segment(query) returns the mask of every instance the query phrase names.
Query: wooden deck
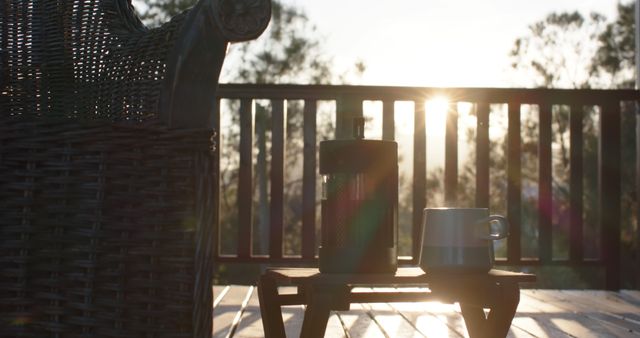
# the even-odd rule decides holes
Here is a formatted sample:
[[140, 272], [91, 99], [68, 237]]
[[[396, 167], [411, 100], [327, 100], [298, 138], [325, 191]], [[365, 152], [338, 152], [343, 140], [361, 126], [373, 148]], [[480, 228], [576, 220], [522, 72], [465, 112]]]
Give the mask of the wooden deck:
[[[509, 337], [640, 337], [640, 291], [632, 291], [610, 292], [606, 291], [540, 290], [522, 290], [520, 304], [512, 325]], [[347, 312], [334, 312], [329, 320], [326, 337], [468, 337], [458, 305], [434, 303], [381, 303], [379, 304], [360, 304], [352, 305], [352, 310]], [[264, 337], [261, 321], [257, 290], [254, 286], [214, 286], [214, 338], [239, 337]], [[283, 314], [287, 337], [298, 337], [301, 329], [304, 308], [300, 306], [283, 307]]]

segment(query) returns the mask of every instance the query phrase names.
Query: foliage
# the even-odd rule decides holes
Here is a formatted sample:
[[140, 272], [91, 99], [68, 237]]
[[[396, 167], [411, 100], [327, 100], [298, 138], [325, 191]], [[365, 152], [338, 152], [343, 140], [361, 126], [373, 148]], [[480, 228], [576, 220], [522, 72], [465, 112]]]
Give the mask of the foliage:
[[511, 55], [513, 69], [527, 82], [520, 85], [540, 87], [571, 88], [584, 88], [593, 86], [590, 69], [590, 60], [598, 47], [597, 39], [604, 27], [605, 19], [601, 14], [591, 13], [587, 18], [578, 12], [569, 13], [552, 13], [544, 19], [529, 26], [528, 34], [515, 40]]
[[[516, 40], [511, 54], [514, 70], [531, 74], [535, 86], [550, 87], [591, 88], [629, 88], [633, 86], [634, 72], [634, 3], [618, 4], [618, 17], [608, 24], [602, 15], [592, 13], [588, 18], [577, 12], [552, 14], [543, 20], [530, 26], [529, 34]], [[568, 153], [570, 148], [568, 127], [571, 113], [570, 106], [554, 106], [553, 119], [554, 170], [553, 177], [554, 200], [553, 221], [554, 226], [553, 243], [554, 257], [566, 256], [568, 252], [568, 219], [571, 212], [569, 205], [569, 176], [570, 164]], [[599, 107], [574, 107], [583, 109], [583, 184], [585, 251], [587, 257], [597, 257], [599, 249], [597, 222], [597, 197], [598, 121]], [[622, 237], [624, 246], [631, 245], [631, 235], [637, 221], [633, 206], [635, 202], [635, 163], [634, 114], [632, 105], [624, 104], [622, 108], [622, 169], [623, 181], [631, 184], [623, 184]], [[535, 114], [523, 119], [523, 143], [535, 142], [535, 134], [538, 124]], [[536, 239], [535, 221], [525, 219], [535, 215], [535, 204], [529, 215], [526, 204], [523, 208], [523, 231], [531, 236], [522, 243]], [[535, 177], [536, 167], [524, 165], [522, 175]], [[525, 160], [526, 156], [535, 155], [535, 151], [529, 155], [523, 151], [523, 163], [534, 162]], [[623, 255], [623, 260], [636, 259]], [[522, 185], [527, 189], [525, 180]]]
[[231, 82], [241, 82], [261, 84], [270, 83], [327, 83], [332, 79], [331, 62], [321, 51], [321, 42], [317, 37], [317, 31], [315, 26], [311, 24], [307, 16], [297, 8], [284, 5], [278, 2], [273, 2], [271, 23], [269, 28], [262, 38], [252, 42], [239, 44], [232, 46], [231, 53], [239, 54], [240, 58], [229, 69], [236, 73], [226, 75]]
[[[638, 144], [636, 130], [637, 106], [628, 103], [623, 105], [623, 111], [621, 128], [622, 156], [623, 161], [622, 170], [623, 179], [622, 190], [622, 241], [623, 271], [628, 271], [627, 276], [629, 280], [635, 279], [635, 287], [640, 286], [640, 230], [637, 212], [637, 195], [636, 168], [635, 164], [637, 152], [636, 148]], [[618, 16], [616, 20], [609, 24], [599, 38], [600, 48], [594, 58], [593, 63], [594, 72], [608, 74], [612, 79], [612, 87], [621, 88], [634, 88], [635, 81], [635, 21], [634, 17], [635, 7], [635, 2], [630, 2], [626, 4], [618, 4]], [[635, 269], [635, 276], [630, 276]]]
[[634, 74], [635, 60], [635, 34], [634, 1], [627, 4], [618, 4], [618, 16], [615, 21], [608, 24], [604, 30], [598, 37], [599, 47], [593, 58], [591, 65], [591, 73], [597, 75], [610, 78], [610, 88], [633, 88], [635, 78]]
[[[306, 15], [297, 8], [273, 1], [271, 24], [259, 40], [230, 46], [230, 55], [224, 69], [223, 78], [231, 82], [264, 84], [297, 82], [310, 83], [328, 83], [333, 75], [331, 71], [331, 60], [324, 56], [316, 29], [311, 23]], [[285, 208], [286, 230], [285, 247], [289, 254], [299, 252], [302, 211], [300, 204], [302, 191], [300, 168], [303, 144], [301, 134], [303, 123], [302, 103], [298, 102], [288, 102], [286, 108], [286, 147]], [[254, 252], [265, 253], [268, 247], [268, 235], [270, 220], [268, 189], [270, 170], [270, 160], [269, 156], [271, 141], [270, 127], [272, 123], [271, 114], [272, 108], [270, 102], [258, 101], [254, 104], [255, 118], [255, 132], [257, 152], [255, 166], [254, 209], [256, 213], [254, 229]], [[221, 185], [225, 191], [232, 191], [237, 183], [238, 163], [223, 167]], [[235, 148], [239, 143], [239, 129], [232, 128], [223, 133], [227, 147], [222, 150], [223, 154], [232, 157], [239, 152]], [[238, 211], [235, 203], [228, 203], [223, 215], [230, 216], [221, 220], [223, 230], [231, 230], [237, 228], [235, 216]], [[239, 111], [238, 102], [228, 102], [227, 112]], [[228, 113], [232, 126], [237, 126], [239, 114]], [[235, 195], [227, 194], [226, 198], [235, 202]]]
[[145, 24], [150, 27], [156, 27], [167, 21], [172, 17], [182, 12], [195, 5], [198, 0], [139, 0], [139, 2], [135, 3], [137, 9], [140, 17]]
[[[528, 33], [515, 40], [510, 56], [515, 77], [526, 79], [522, 86], [554, 88], [632, 88], [634, 77], [634, 4], [618, 4], [619, 15], [609, 23], [602, 15], [595, 13], [585, 16], [578, 12], [554, 13], [529, 26]], [[552, 112], [553, 200], [552, 220], [553, 230], [553, 254], [555, 258], [568, 257], [569, 246], [570, 188], [570, 142], [569, 122], [572, 106], [555, 105]], [[537, 144], [539, 106], [521, 106], [522, 205], [521, 214], [523, 257], [536, 256], [538, 234], [537, 191], [538, 187]], [[597, 226], [597, 204], [598, 116], [601, 108], [591, 106], [573, 108], [583, 109], [583, 191], [584, 257], [598, 257], [600, 232]], [[623, 248], [632, 254], [623, 256], [623, 266], [637, 265], [637, 243], [638, 234], [635, 211], [635, 117], [633, 105], [625, 104], [622, 108], [622, 166], [623, 183], [622, 234]], [[495, 213], [506, 213], [506, 159], [507, 143], [506, 134], [490, 138], [490, 209]], [[474, 206], [475, 151], [471, 150], [460, 172], [456, 204], [460, 206]], [[443, 197], [443, 171], [431, 172], [428, 178], [428, 200], [437, 200]], [[558, 276], [548, 276], [557, 286], [565, 277], [582, 278], [587, 285], [595, 286], [592, 271], [578, 271]], [[506, 107], [502, 105], [491, 105], [492, 123], [506, 121]], [[505, 255], [503, 243], [498, 243], [496, 254]], [[475, 130], [467, 130], [467, 140], [475, 140]], [[633, 285], [631, 273], [628, 268], [624, 280]]]

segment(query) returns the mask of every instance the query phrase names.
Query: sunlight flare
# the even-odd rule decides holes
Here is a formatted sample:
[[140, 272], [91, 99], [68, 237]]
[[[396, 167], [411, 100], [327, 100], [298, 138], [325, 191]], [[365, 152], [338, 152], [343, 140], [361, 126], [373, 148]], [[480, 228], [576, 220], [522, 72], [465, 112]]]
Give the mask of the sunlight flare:
[[447, 115], [451, 104], [449, 98], [445, 96], [437, 96], [426, 101], [425, 112], [425, 126], [427, 135], [436, 136], [434, 135], [441, 136], [445, 135]]

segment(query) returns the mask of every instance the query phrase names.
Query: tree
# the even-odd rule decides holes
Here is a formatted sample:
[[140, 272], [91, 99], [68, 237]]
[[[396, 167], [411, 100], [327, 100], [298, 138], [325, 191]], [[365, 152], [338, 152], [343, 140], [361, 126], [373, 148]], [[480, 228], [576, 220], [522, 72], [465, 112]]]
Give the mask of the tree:
[[594, 81], [590, 67], [592, 58], [598, 47], [598, 38], [604, 29], [605, 17], [596, 13], [591, 13], [587, 18], [577, 11], [570, 13], [552, 13], [544, 19], [529, 26], [528, 34], [515, 40], [511, 53], [512, 65], [516, 75], [522, 75], [520, 85], [551, 88], [580, 88], [597, 87], [600, 85]]
[[[516, 40], [511, 55], [514, 69], [518, 72], [529, 74], [534, 86], [581, 88], [628, 88], [633, 86], [634, 63], [634, 3], [618, 4], [618, 15], [613, 22], [607, 22], [602, 15], [593, 13], [586, 17], [579, 13], [555, 13], [530, 26], [529, 34]], [[585, 236], [593, 238], [585, 248], [587, 254], [591, 251], [596, 251], [599, 244], [597, 240], [599, 230], [596, 226], [597, 176], [596, 167], [598, 147], [597, 132], [597, 107], [585, 107], [583, 125], [584, 159], [589, 165], [584, 166], [584, 200], [587, 205], [584, 209]], [[635, 197], [635, 170], [634, 105], [623, 105], [622, 141], [623, 151], [622, 161], [623, 180], [631, 184], [623, 184], [623, 225], [623, 247], [630, 248], [630, 252], [636, 252], [630, 240], [637, 217], [634, 213]], [[568, 205], [569, 192], [568, 183], [569, 174], [568, 139], [569, 107], [556, 105], [553, 120], [555, 132], [553, 142], [557, 149], [554, 156], [559, 164], [554, 169], [554, 195], [558, 199], [553, 203], [556, 205], [554, 227], [561, 229], [570, 212]], [[525, 144], [533, 140], [527, 134], [534, 132], [538, 125], [536, 120], [524, 119], [523, 124]], [[554, 251], [566, 252], [568, 244], [566, 240], [557, 241], [568, 229], [554, 234]], [[638, 258], [623, 254], [623, 260]], [[525, 166], [523, 176], [528, 171], [536, 169]]]
[[[627, 102], [623, 105], [622, 126], [622, 158], [626, 161], [621, 167], [624, 182], [630, 183], [622, 185], [622, 217], [623, 221], [622, 228], [623, 271], [627, 271], [627, 279], [636, 279], [629, 285], [637, 287], [640, 285], [640, 228], [638, 210], [638, 198], [636, 188], [636, 169], [634, 161], [636, 160], [637, 135], [635, 130], [637, 115], [637, 106]], [[592, 69], [593, 73], [610, 79], [613, 88], [634, 88], [635, 82], [635, 21], [634, 17], [635, 7], [635, 2], [630, 2], [626, 4], [618, 4], [618, 17], [613, 22], [609, 23], [598, 39], [600, 46], [592, 61]]]
[[[510, 56], [515, 77], [520, 74], [521, 86], [530, 87], [561, 88], [629, 88], [633, 86], [634, 52], [634, 28], [633, 3], [618, 5], [618, 16], [609, 23], [602, 15], [595, 13], [585, 16], [578, 12], [564, 13], [552, 13], [545, 18], [529, 26], [528, 33], [515, 40]], [[554, 207], [552, 220], [554, 231], [553, 253], [555, 257], [568, 256], [569, 236], [569, 175], [570, 165], [569, 122], [570, 110], [568, 106], [557, 105], [553, 107], [553, 181]], [[522, 140], [522, 183], [523, 191], [535, 192], [523, 195], [522, 216], [523, 256], [537, 252], [537, 154], [538, 106], [523, 106], [521, 116]], [[623, 185], [622, 207], [623, 267], [628, 267], [627, 271], [638, 265], [638, 231], [636, 225], [636, 245], [631, 240], [636, 222], [635, 175], [635, 138], [633, 105], [624, 105], [622, 117], [622, 159], [623, 181], [631, 183]], [[598, 155], [597, 122], [598, 109], [594, 107], [584, 107], [583, 134], [584, 179], [583, 196], [585, 205], [583, 217], [586, 237], [585, 250], [587, 257], [597, 255], [599, 247], [597, 221], [597, 159]], [[503, 212], [506, 186], [506, 134], [499, 138], [490, 140], [491, 192], [489, 204], [492, 212]], [[475, 154], [470, 146], [471, 151], [460, 173], [458, 188], [458, 205], [473, 205], [472, 183], [475, 175]], [[442, 194], [442, 171], [429, 174], [429, 198], [433, 199]], [[492, 106], [492, 114], [504, 114], [504, 106]], [[475, 129], [467, 130], [467, 140], [475, 140]], [[570, 273], [581, 277], [592, 278], [580, 271]], [[567, 274], [558, 274], [554, 277], [563, 278]], [[503, 249], [498, 244], [497, 255]], [[631, 276], [625, 276], [627, 282]]]
[[[224, 77], [230, 81], [261, 84], [270, 83], [327, 83], [332, 79], [331, 60], [324, 56], [315, 27], [311, 24], [306, 15], [296, 8], [284, 5], [279, 2], [273, 2], [271, 25], [261, 38], [252, 42], [231, 46], [230, 54], [237, 55], [226, 65]], [[269, 103], [255, 102], [255, 132], [258, 151], [255, 166], [257, 195], [254, 202], [257, 213], [254, 239], [256, 252], [266, 253], [268, 245], [268, 237], [270, 222], [270, 215], [268, 195], [269, 167], [268, 157], [270, 140], [269, 128], [271, 120]], [[299, 207], [301, 178], [298, 179], [294, 169], [299, 167], [303, 145], [301, 137], [294, 137], [299, 134], [303, 124], [302, 105], [298, 102], [290, 102], [287, 108], [287, 151], [290, 155], [286, 157], [287, 178], [288, 182], [285, 193], [285, 217], [290, 220], [286, 225], [286, 234], [298, 234], [302, 217], [302, 211]], [[298, 247], [301, 236], [288, 236], [287, 248]], [[228, 140], [234, 145], [240, 136], [235, 132], [228, 135]], [[222, 185], [232, 185], [236, 180], [223, 180]], [[233, 125], [237, 125], [238, 114], [232, 114]], [[235, 166], [225, 169], [234, 172], [239, 167]], [[236, 207], [229, 209], [230, 214], [237, 213]], [[237, 111], [237, 102], [235, 106], [230, 107], [232, 111]], [[232, 223], [222, 223], [233, 229]]]
[[[529, 33], [515, 41], [511, 54], [513, 68], [516, 72], [528, 74], [528, 78], [537, 86], [551, 88], [588, 88], [601, 85], [601, 81], [593, 75], [591, 61], [598, 48], [598, 37], [604, 29], [605, 19], [601, 14], [591, 13], [587, 18], [577, 11], [569, 13], [552, 13], [544, 19], [529, 26]], [[569, 149], [569, 127], [570, 107], [562, 105], [556, 106], [552, 115], [554, 132], [552, 141], [555, 146], [553, 182], [554, 207], [552, 214], [552, 223], [555, 230], [553, 237], [553, 254], [568, 255], [569, 221], [571, 211], [569, 206], [570, 193], [569, 184], [570, 172]], [[534, 161], [523, 161], [523, 177], [530, 177], [523, 184], [523, 189], [538, 189], [535, 180], [537, 168], [535, 158], [537, 151], [535, 144], [538, 125], [537, 119], [531, 114], [522, 123], [524, 132], [523, 143], [533, 145], [522, 149], [530, 149], [522, 154]], [[585, 158], [591, 158], [597, 154], [597, 139], [593, 108], [588, 106], [584, 121], [584, 138]], [[523, 232], [533, 239], [537, 237], [535, 200], [526, 201], [533, 205], [524, 208]], [[596, 173], [589, 170], [587, 165], [588, 177], [584, 191], [586, 200], [595, 201], [596, 192], [595, 185]], [[584, 208], [587, 213], [585, 218], [586, 232], [595, 237], [595, 215], [592, 208]], [[593, 247], [587, 252], [593, 252], [598, 249]]]
[[610, 82], [609, 88], [634, 88], [635, 82], [635, 32], [634, 1], [627, 4], [618, 4], [618, 16], [615, 21], [608, 24], [604, 30], [598, 37], [599, 46], [591, 62], [591, 73], [598, 76], [608, 78]]

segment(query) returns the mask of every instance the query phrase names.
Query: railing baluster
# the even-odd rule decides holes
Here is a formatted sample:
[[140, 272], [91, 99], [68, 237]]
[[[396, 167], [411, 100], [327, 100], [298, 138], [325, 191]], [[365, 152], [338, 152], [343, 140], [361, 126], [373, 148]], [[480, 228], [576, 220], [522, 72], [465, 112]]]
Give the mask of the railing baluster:
[[286, 106], [284, 100], [272, 100], [272, 136], [271, 159], [271, 171], [270, 176], [271, 180], [270, 195], [270, 239], [269, 256], [272, 258], [281, 258], [283, 254], [283, 230], [284, 208], [284, 170], [285, 148], [286, 122]]
[[621, 155], [620, 148], [621, 144], [620, 135], [620, 103], [615, 101], [606, 103], [602, 108], [600, 119], [600, 129], [598, 165], [599, 169], [598, 180], [599, 211], [598, 224], [601, 230], [602, 250], [603, 263], [606, 268], [605, 279], [605, 289], [610, 290], [619, 290], [621, 285], [620, 274], [620, 224], [621, 218], [620, 214], [621, 202], [621, 170], [620, 165]]
[[553, 205], [552, 194], [552, 106], [549, 104], [541, 104], [539, 107], [539, 131], [538, 150], [539, 154], [538, 177], [539, 182], [538, 197], [538, 217], [539, 239], [539, 259], [543, 262], [548, 262], [552, 260], [552, 209]]
[[507, 161], [507, 216], [510, 224], [509, 235], [507, 245], [507, 261], [511, 264], [520, 262], [521, 254], [521, 189], [522, 185], [521, 178], [521, 127], [520, 112], [521, 106], [519, 102], [508, 102], [508, 138]]
[[221, 142], [221, 127], [220, 123], [221, 107], [221, 99], [217, 98], [212, 119], [212, 125], [211, 126], [215, 132], [212, 140], [214, 145], [213, 162], [214, 160], [213, 167], [214, 172], [217, 176], [212, 179], [214, 179], [213, 196], [213, 224], [212, 223], [213, 230], [212, 232], [215, 237], [213, 240], [213, 247], [214, 257], [218, 257], [220, 254], [220, 240], [221, 236], [219, 223], [220, 219], [220, 179], [221, 181], [220, 154], [222, 145]]
[[303, 135], [304, 141], [303, 158], [303, 196], [302, 205], [303, 209], [302, 222], [302, 258], [311, 259], [315, 257], [316, 247], [316, 151], [316, 118], [317, 104], [316, 100], [305, 100], [304, 105], [304, 130]]
[[383, 140], [395, 140], [395, 112], [394, 108], [395, 102], [392, 100], [383, 100], [383, 111], [382, 136]]
[[477, 131], [476, 142], [476, 184], [475, 201], [476, 207], [480, 207], [489, 208], [489, 189], [490, 185], [489, 166], [489, 115], [490, 107], [488, 103], [483, 102], [477, 104], [477, 123], [476, 127]]
[[252, 187], [253, 173], [253, 147], [254, 125], [254, 112], [253, 101], [250, 99], [242, 99], [240, 107], [240, 153], [239, 176], [237, 199], [238, 213], [238, 258], [251, 258], [252, 238], [252, 225], [253, 219], [252, 211], [253, 191]]
[[426, 141], [425, 118], [425, 104], [424, 100], [417, 100], [413, 102], [415, 106], [414, 113], [413, 165], [413, 206], [412, 229], [412, 251], [413, 261], [417, 262], [421, 241], [420, 237], [421, 233], [422, 214], [426, 204]]
[[583, 129], [583, 107], [579, 105], [572, 105], [570, 113], [570, 237], [569, 257], [572, 262], [578, 262], [582, 260], [583, 254]]
[[458, 112], [456, 103], [449, 103], [447, 111], [445, 142], [445, 161], [444, 184], [445, 204], [449, 206], [455, 206], [457, 198], [458, 170]]

